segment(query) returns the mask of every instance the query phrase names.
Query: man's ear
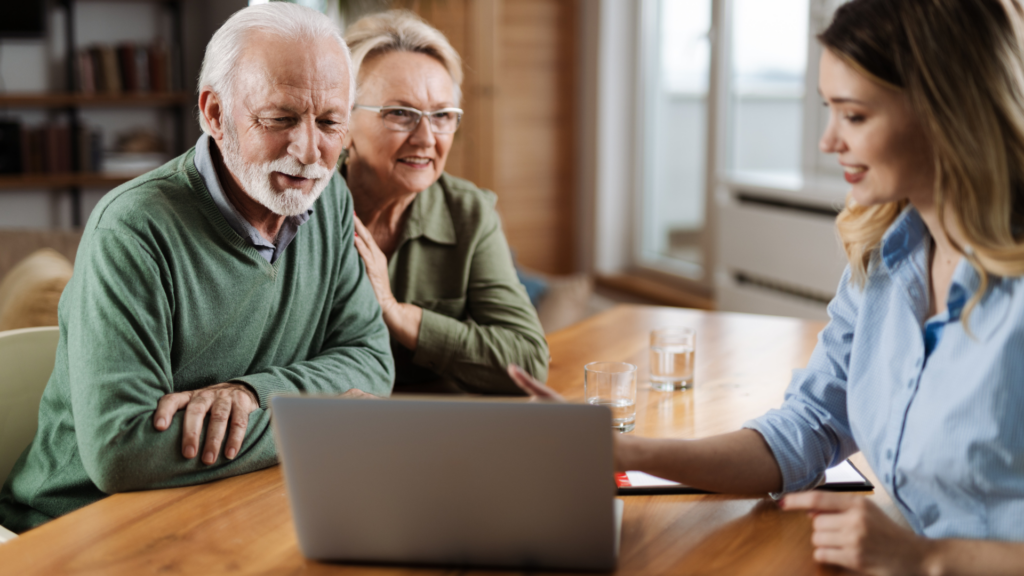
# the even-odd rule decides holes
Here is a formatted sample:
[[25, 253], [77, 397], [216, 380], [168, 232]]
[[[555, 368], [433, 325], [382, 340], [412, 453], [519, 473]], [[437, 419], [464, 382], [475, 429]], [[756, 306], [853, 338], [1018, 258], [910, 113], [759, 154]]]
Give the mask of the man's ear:
[[199, 97], [199, 110], [205, 121], [208, 129], [212, 137], [219, 142], [223, 140], [224, 134], [224, 121], [223, 114], [226, 112], [220, 98], [208, 85], [201, 90]]

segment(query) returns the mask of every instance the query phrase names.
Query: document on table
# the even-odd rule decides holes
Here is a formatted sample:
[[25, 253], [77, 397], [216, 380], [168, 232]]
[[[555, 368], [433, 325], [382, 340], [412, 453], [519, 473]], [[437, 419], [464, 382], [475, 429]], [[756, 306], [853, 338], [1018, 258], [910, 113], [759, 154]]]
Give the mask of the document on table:
[[[673, 481], [660, 478], [640, 471], [628, 471], [615, 474], [619, 495], [683, 494], [698, 494], [711, 492], [693, 488]], [[848, 459], [840, 464], [826, 470], [826, 482], [815, 489], [833, 491], [871, 491], [874, 487]]]

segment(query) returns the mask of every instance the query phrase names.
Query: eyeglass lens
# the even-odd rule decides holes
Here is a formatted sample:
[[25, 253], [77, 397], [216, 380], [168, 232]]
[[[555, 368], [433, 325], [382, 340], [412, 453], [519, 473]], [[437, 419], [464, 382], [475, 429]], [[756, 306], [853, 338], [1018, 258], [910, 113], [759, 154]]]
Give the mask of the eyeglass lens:
[[[392, 130], [405, 132], [414, 130], [417, 126], [423, 113], [419, 113], [406, 109], [397, 108], [395, 109], [383, 109], [381, 113], [386, 127]], [[460, 119], [458, 114], [454, 112], [441, 111], [427, 114], [432, 131], [439, 134], [447, 134], [454, 133], [458, 127]]]

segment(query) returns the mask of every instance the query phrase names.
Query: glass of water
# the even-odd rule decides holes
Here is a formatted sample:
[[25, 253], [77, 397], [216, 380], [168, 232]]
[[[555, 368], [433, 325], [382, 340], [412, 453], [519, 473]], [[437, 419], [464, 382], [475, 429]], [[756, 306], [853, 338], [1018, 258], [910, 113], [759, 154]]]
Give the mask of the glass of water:
[[654, 389], [667, 391], [680, 390], [692, 387], [694, 379], [694, 365], [696, 338], [695, 330], [689, 328], [676, 327], [658, 329], [651, 332], [650, 337], [650, 368], [651, 384]]
[[592, 362], [584, 366], [585, 376], [584, 383], [586, 400], [589, 404], [607, 406], [612, 410], [612, 428], [622, 432], [629, 432], [635, 428], [636, 377], [637, 367], [632, 364], [621, 362]]

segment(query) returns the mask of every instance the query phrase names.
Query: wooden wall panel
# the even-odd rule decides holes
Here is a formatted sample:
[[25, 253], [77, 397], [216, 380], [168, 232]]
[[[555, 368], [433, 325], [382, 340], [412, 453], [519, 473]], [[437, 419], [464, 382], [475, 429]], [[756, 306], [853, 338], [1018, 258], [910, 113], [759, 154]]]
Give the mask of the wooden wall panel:
[[575, 27], [577, 4], [576, 0], [509, 0], [502, 3], [499, 19], [497, 93], [495, 184], [500, 198], [499, 205], [508, 238], [522, 264], [550, 273], [572, 272], [574, 261], [575, 152], [573, 147], [575, 86]]
[[464, 59], [463, 105], [466, 114], [447, 163], [447, 171], [495, 191], [499, 196], [499, 207], [506, 235], [521, 264], [550, 273], [568, 273], [574, 266], [575, 151], [573, 142], [576, 63], [575, 28], [579, 0], [396, 0], [394, 5], [412, 9], [445, 34]]
[[499, 0], [396, 0], [395, 6], [411, 9], [445, 34], [449, 41], [462, 57], [464, 74], [462, 107], [465, 114], [448, 159], [445, 170], [452, 174], [472, 181], [478, 185], [490, 189], [494, 188], [494, 76], [497, 71], [496, 55], [497, 45], [495, 37]]

